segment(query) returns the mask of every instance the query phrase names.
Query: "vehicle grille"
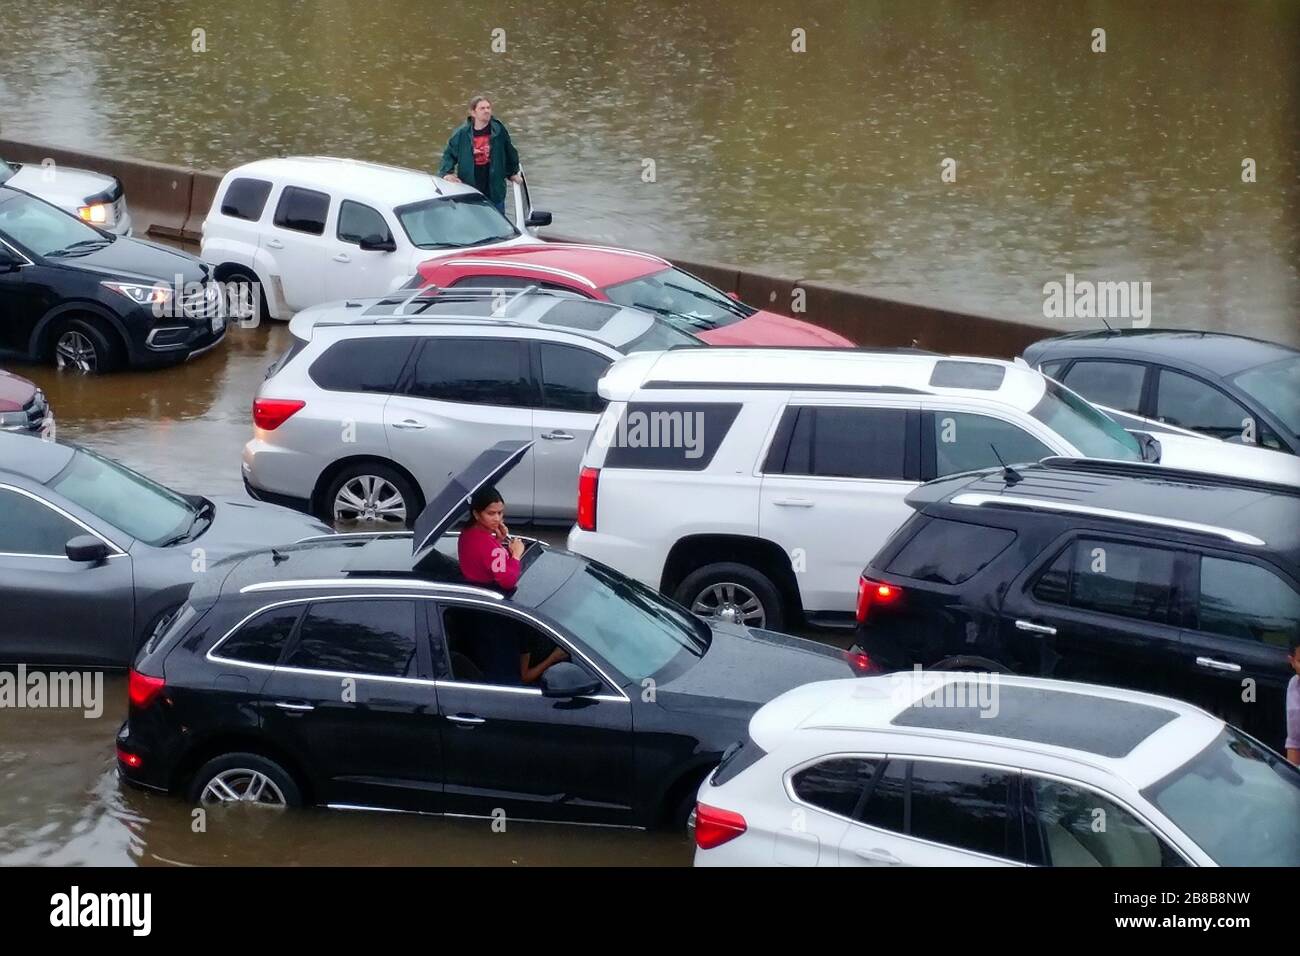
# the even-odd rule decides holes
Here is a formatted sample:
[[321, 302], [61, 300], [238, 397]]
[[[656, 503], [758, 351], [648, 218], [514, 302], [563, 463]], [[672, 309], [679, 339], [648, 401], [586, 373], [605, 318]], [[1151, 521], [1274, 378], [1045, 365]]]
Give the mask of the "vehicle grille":
[[43, 392], [38, 389], [32, 398], [23, 406], [22, 411], [26, 417], [26, 426], [18, 426], [32, 432], [40, 432], [48, 411], [48, 402]]
[[219, 285], [215, 282], [210, 281], [205, 283], [203, 289], [182, 297], [179, 304], [181, 314], [186, 318], [201, 319], [209, 319], [218, 314], [221, 306], [221, 290]]

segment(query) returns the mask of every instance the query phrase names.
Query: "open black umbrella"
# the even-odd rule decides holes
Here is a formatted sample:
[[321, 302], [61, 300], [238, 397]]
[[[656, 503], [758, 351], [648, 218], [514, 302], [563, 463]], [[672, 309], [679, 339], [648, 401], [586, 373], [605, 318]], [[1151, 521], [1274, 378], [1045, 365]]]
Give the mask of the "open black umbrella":
[[427, 504], [415, 522], [412, 540], [413, 568], [418, 571], [426, 559], [435, 552], [435, 543], [449, 526], [468, 511], [471, 497], [480, 487], [497, 482], [517, 464], [532, 445], [532, 441], [508, 440], [500, 442], [479, 454], [470, 465], [449, 480], [443, 489]]

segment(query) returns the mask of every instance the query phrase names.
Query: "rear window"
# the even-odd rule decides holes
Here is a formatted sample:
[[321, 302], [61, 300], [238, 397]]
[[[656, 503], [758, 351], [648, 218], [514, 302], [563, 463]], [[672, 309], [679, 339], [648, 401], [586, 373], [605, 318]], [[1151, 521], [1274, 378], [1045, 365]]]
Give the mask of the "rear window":
[[593, 439], [609, 445], [604, 467], [664, 470], [703, 470], [708, 466], [731, 427], [740, 409], [740, 404], [702, 403], [630, 403], [614, 429], [598, 429]]
[[266, 610], [255, 616], [214, 650], [215, 656], [228, 660], [265, 665], [273, 665], [277, 662], [302, 611], [304, 605], [293, 605]]
[[906, 409], [853, 407], [806, 406], [788, 409], [777, 437], [782, 438], [788, 428], [789, 439], [783, 458], [773, 447], [765, 465], [766, 472], [793, 475], [890, 480], [903, 480], [917, 468], [908, 453], [908, 413]]
[[382, 677], [418, 677], [418, 670], [413, 601], [384, 598], [370, 599], [322, 601], [312, 604], [303, 622], [297, 639], [282, 666], [288, 668]]
[[292, 335], [291, 345], [267, 368], [264, 379], [269, 379], [280, 371], [300, 352], [307, 346], [307, 341]]
[[889, 564], [887, 570], [891, 573], [921, 580], [951, 585], [960, 584], [987, 566], [1015, 540], [1015, 532], [1006, 529], [976, 525], [944, 519], [932, 519], [906, 543]]
[[221, 211], [223, 215], [250, 221], [259, 221], [272, 187], [269, 181], [247, 178], [239, 178], [232, 181], [227, 189], [221, 205]]
[[318, 386], [327, 390], [340, 391], [389, 393], [396, 391], [398, 378], [416, 340], [409, 337], [381, 337], [345, 340], [334, 344], [310, 365], [309, 375]]
[[461, 403], [518, 407], [535, 407], [538, 403], [537, 388], [531, 373], [527, 346], [524, 342], [499, 338], [463, 339], [437, 336], [427, 338], [416, 362], [409, 390], [410, 395], [421, 398]]
[[298, 187], [289, 186], [284, 189], [277, 206], [273, 221], [276, 226], [313, 235], [323, 235], [330, 199], [327, 194]]

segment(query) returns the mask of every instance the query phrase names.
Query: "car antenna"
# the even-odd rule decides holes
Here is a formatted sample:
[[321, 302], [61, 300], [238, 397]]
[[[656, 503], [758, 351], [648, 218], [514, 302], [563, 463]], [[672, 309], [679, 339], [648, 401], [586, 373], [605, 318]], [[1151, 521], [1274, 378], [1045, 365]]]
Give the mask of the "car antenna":
[[1107, 330], [1109, 334], [1115, 334], [1115, 330], [1111, 327], [1104, 317], [1100, 317], [1100, 319]]
[[273, 566], [277, 566], [284, 561], [288, 560], [289, 556], [273, 547], [271, 550], [271, 554], [273, 562]]
[[1007, 485], [1014, 485], [1023, 480], [1023, 476], [1012, 468], [1005, 462], [993, 443], [990, 443], [990, 447], [1002, 466], [1002, 475]]

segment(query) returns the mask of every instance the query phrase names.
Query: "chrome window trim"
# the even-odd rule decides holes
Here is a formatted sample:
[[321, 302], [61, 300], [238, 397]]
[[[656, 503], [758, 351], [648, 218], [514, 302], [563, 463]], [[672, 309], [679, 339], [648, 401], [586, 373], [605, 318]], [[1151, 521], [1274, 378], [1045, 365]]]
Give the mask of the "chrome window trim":
[[[327, 809], [337, 810], [404, 814], [459, 819], [489, 820], [494, 818], [486, 815], [455, 812], [447, 812], [401, 809], [378, 806], [344, 803], [330, 803], [325, 805]], [[644, 831], [645, 827], [632, 825], [544, 819], [538, 818], [510, 817], [512, 822], [517, 822], [592, 827], [612, 829]]]
[[15, 255], [19, 257], [23, 260], [19, 265], [34, 265], [34, 262], [24, 253], [19, 250], [11, 243], [0, 235], [0, 244], [2, 244]]
[[[88, 534], [93, 536], [110, 548], [111, 552], [108, 558], [127, 556], [126, 552], [78, 518], [57, 505], [28, 490], [6, 483], [0, 483], [0, 490], [7, 490], [24, 496], [53, 511], [62, 517], [78, 526]], [[60, 558], [64, 560], [69, 560], [65, 554], [60, 555], [32, 555], [34, 556]]]
[[1258, 546], [1266, 546], [1266, 541], [1247, 533], [1212, 525], [1093, 506], [1043, 499], [1004, 495], [965, 492], [954, 496], [950, 501], [951, 505], [960, 506], [979, 507], [987, 505], [1007, 505], [1034, 508], [1051, 511], [1115, 519], [1212, 535], [1240, 544]]
[[409, 588], [441, 592], [448, 591], [492, 598], [498, 601], [505, 601], [505, 596], [486, 588], [450, 583], [439, 583], [407, 579], [372, 579], [362, 578], [352, 579], [339, 578], [335, 579], [303, 579], [283, 581], [260, 582], [243, 586], [239, 594], [279, 590], [331, 587], [343, 588], [358, 587]]

